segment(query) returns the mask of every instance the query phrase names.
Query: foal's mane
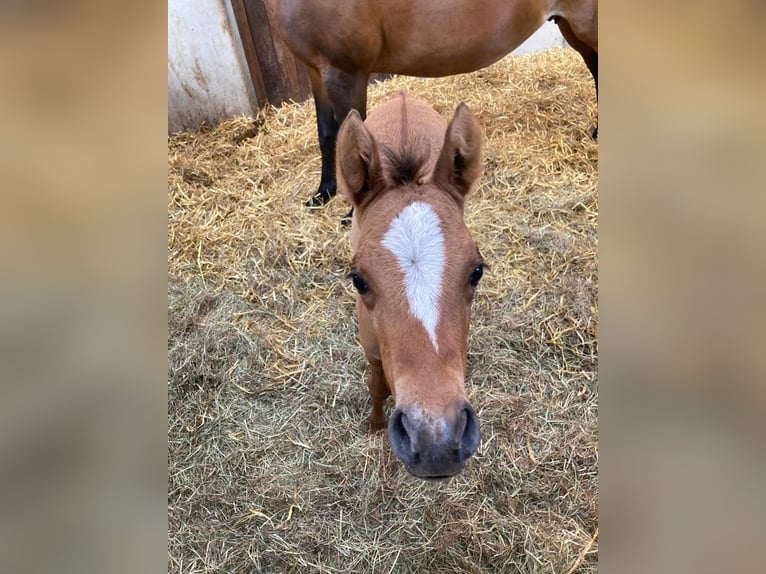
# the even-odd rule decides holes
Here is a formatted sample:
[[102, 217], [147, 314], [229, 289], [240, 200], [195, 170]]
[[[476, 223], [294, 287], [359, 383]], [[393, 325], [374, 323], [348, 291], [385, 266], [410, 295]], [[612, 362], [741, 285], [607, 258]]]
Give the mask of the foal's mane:
[[430, 146], [428, 141], [424, 138], [417, 137], [410, 140], [399, 150], [385, 145], [381, 145], [381, 152], [388, 162], [388, 166], [385, 170], [385, 176], [392, 183], [401, 186], [414, 183], [421, 183], [425, 174], [425, 170], [430, 154]]

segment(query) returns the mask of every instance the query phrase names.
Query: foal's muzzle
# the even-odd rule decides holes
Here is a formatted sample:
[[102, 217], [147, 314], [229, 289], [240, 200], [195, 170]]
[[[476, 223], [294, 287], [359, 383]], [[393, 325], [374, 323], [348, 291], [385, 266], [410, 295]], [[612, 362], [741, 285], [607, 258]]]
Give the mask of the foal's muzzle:
[[463, 468], [466, 460], [475, 453], [480, 443], [479, 422], [473, 409], [466, 401], [450, 414], [439, 416], [424, 415], [422, 409], [415, 407], [396, 408], [389, 421], [389, 437], [392, 448], [397, 456], [404, 462], [407, 469], [414, 476], [425, 479], [438, 479], [451, 477], [459, 473]]

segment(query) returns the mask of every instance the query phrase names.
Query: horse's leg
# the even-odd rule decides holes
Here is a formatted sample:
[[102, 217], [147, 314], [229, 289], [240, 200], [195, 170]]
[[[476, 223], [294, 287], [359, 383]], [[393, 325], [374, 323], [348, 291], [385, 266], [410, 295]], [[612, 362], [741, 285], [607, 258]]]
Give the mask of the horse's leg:
[[372, 402], [372, 410], [369, 419], [371, 430], [379, 430], [386, 427], [387, 423], [387, 418], [384, 412], [383, 407], [384, 401], [390, 394], [389, 387], [383, 370], [381, 360], [368, 356], [367, 357], [371, 370], [371, 375], [368, 381], [368, 387]]
[[317, 68], [307, 67], [315, 102], [319, 142], [322, 158], [321, 178], [319, 188], [312, 198], [307, 203], [308, 207], [320, 207], [336, 194], [337, 186], [335, 171], [335, 148], [339, 127], [351, 109], [356, 109], [364, 119], [366, 115], [366, 87], [369, 74], [365, 73], [351, 74], [332, 68], [325, 68], [321, 73]]
[[341, 123], [352, 109], [356, 109], [364, 121], [366, 117], [367, 85], [370, 73], [366, 72], [348, 73], [335, 68], [328, 68], [323, 71], [322, 75], [329, 99], [333, 107], [336, 119]]
[[[558, 15], [554, 20], [558, 26], [563, 36], [570, 46], [580, 53], [588, 69], [593, 77], [595, 85], [597, 100], [598, 98], [598, 54], [596, 50], [576, 35], [568, 21]], [[593, 138], [597, 140], [598, 128], [597, 125], [593, 133]]]
[[[352, 109], [357, 110], [363, 121], [366, 117], [367, 87], [369, 76], [369, 72], [358, 72], [354, 74], [344, 72], [335, 68], [327, 68], [323, 73], [323, 78], [329, 99], [332, 103], [336, 119], [340, 125]], [[353, 212], [353, 207], [341, 222], [346, 226], [350, 223]], [[335, 136], [337, 137], [337, 130]]]
[[335, 144], [340, 124], [335, 118], [334, 111], [322, 78], [318, 69], [306, 66], [310, 80], [315, 103], [317, 122], [318, 138], [322, 160], [320, 184], [318, 190], [306, 204], [310, 207], [319, 207], [333, 197], [336, 193], [335, 160]]

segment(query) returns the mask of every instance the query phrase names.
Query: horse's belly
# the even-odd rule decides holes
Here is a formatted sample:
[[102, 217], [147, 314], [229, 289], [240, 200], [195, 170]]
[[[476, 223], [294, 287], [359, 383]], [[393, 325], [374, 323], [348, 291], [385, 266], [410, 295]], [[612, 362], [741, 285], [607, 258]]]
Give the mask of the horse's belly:
[[433, 51], [427, 54], [419, 54], [415, 53], [407, 54], [401, 52], [389, 55], [383, 55], [375, 64], [373, 72], [392, 73], [414, 76], [431, 77], [439, 77], [463, 73], [471, 72], [490, 65], [496, 62], [509, 53], [514, 48], [488, 51], [484, 50], [473, 53], [461, 52], [456, 54]]
[[381, 37], [385, 39], [373, 70], [379, 72], [434, 77], [474, 71], [494, 63], [516, 48], [534, 32], [545, 21], [545, 15], [535, 1], [489, 1], [477, 3], [452, 0], [452, 6], [450, 2], [434, 4], [430, 11], [425, 9], [425, 2], [414, 2], [408, 9], [401, 5], [401, 14], [384, 16]]

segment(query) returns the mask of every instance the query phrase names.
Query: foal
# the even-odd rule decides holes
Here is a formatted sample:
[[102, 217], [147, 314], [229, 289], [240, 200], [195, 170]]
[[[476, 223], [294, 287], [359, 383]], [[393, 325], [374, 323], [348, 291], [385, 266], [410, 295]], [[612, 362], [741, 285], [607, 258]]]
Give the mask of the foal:
[[338, 136], [337, 173], [339, 188], [354, 206], [351, 235], [353, 258], [349, 275], [358, 293], [356, 300], [360, 339], [372, 372], [367, 384], [372, 399], [371, 426], [374, 430], [387, 426], [382, 403], [391, 394], [396, 406], [387, 424], [391, 447], [412, 475], [425, 479], [440, 479], [458, 474], [480, 444], [479, 420], [465, 396], [464, 381], [471, 302], [485, 265], [464, 221], [464, 203], [481, 176], [481, 134], [477, 119], [462, 102], [449, 125], [428, 105], [401, 92], [371, 112], [365, 123], [353, 109], [343, 123]]

